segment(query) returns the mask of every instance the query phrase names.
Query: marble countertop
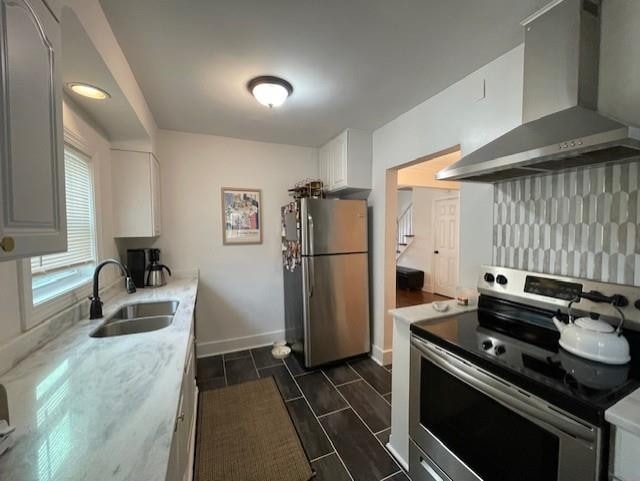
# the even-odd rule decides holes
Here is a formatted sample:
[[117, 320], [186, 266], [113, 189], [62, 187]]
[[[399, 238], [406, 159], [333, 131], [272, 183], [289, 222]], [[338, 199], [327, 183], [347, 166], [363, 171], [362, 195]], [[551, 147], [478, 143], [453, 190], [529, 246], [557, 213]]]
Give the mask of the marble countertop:
[[[0, 377], [0, 382], [7, 390], [11, 424], [16, 427], [14, 447], [0, 457], [0, 480], [31, 481], [161, 481], [165, 479], [184, 368], [190, 336], [198, 282], [196, 278], [173, 279], [167, 286], [155, 289], [141, 289], [133, 295], [124, 294], [104, 303], [104, 319], [79, 321]], [[164, 329], [145, 333], [105, 338], [92, 338], [88, 335], [123, 304], [174, 299], [180, 302], [172, 324]]]
[[640, 437], [640, 389], [638, 389], [621, 400], [605, 412], [605, 419], [610, 423], [635, 435]]
[[446, 317], [464, 312], [474, 311], [477, 310], [476, 299], [470, 299], [469, 305], [465, 306], [459, 305], [455, 299], [443, 301], [438, 301], [438, 304], [442, 304], [448, 306], [447, 310], [443, 312], [436, 310], [433, 306], [434, 303], [423, 304], [400, 308], [389, 310], [389, 312], [395, 319], [410, 325], [415, 322]]

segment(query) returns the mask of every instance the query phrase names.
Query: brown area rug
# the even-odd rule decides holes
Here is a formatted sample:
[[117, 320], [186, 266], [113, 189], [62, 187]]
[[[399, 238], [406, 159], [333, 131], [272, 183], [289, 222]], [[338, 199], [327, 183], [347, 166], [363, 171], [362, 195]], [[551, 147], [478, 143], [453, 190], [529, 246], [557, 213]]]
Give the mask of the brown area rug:
[[198, 440], [196, 448], [195, 481], [308, 481], [313, 475], [311, 468], [288, 412], [273, 378], [269, 377], [224, 388], [202, 392], [199, 399]]

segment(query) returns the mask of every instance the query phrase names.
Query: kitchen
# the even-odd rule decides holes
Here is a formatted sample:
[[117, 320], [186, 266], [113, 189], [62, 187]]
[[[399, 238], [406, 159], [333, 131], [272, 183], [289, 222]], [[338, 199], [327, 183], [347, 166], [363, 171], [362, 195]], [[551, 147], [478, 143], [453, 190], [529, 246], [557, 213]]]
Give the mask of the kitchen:
[[[13, 85], [26, 115], [6, 116], [14, 155], [30, 159], [26, 168], [13, 166], [4, 153], [1, 284], [0, 377], [8, 402], [0, 398], [0, 419], [10, 419], [12, 447], [0, 456], [0, 478], [19, 479], [192, 479], [195, 452], [206, 444], [196, 440], [198, 397], [221, 396], [230, 377], [246, 380], [273, 374], [317, 479], [406, 479], [405, 468], [413, 479], [457, 479], [440, 466], [412, 474], [409, 450], [410, 328], [393, 317], [421, 321], [435, 315], [433, 306], [413, 307], [414, 311], [389, 313], [395, 306], [395, 180], [390, 171], [408, 162], [460, 147], [463, 158], [528, 120], [525, 111], [527, 51], [523, 21], [544, 7], [547, 1], [508, 2], [490, 1], [464, 6], [410, 5], [403, 9], [329, 5], [302, 11], [289, 2], [266, 12], [251, 2], [196, 2], [191, 11], [173, 1], [157, 8], [148, 2], [35, 0], [3, 3], [3, 27], [11, 38], [33, 30], [33, 14], [40, 18], [54, 51], [62, 45], [58, 90], [29, 94]], [[287, 336], [280, 208], [291, 201], [287, 191], [300, 181], [320, 178], [329, 186], [329, 195], [367, 199], [368, 225], [370, 342], [364, 349], [372, 356], [300, 376], [290, 356], [283, 363], [272, 360], [269, 346]], [[587, 222], [585, 253], [607, 259], [606, 269], [565, 270], [570, 262], [543, 264], [514, 261], [512, 238], [496, 234], [519, 225], [511, 215], [500, 217], [501, 210], [520, 209], [518, 180], [493, 183], [460, 182], [458, 285], [473, 309], [479, 294], [491, 297], [494, 287], [482, 283], [487, 270], [512, 280], [514, 275], [491, 269], [510, 268], [606, 283], [589, 289], [627, 297], [625, 329], [633, 330], [639, 256], [633, 218], [637, 210], [637, 158], [600, 177], [607, 206], [614, 206], [621, 226], [619, 205], [627, 205], [624, 230], [592, 247], [586, 239], [601, 221]], [[639, 125], [637, 76], [640, 54], [635, 39], [640, 12], [634, 1], [602, 1], [597, 107], [600, 112], [627, 125]], [[128, 304], [179, 300], [178, 305], [157, 307], [174, 318], [168, 327], [136, 334], [86, 340], [104, 321], [88, 319], [93, 270], [99, 261], [113, 257], [129, 265], [127, 250], [158, 248], [167, 286], [126, 294], [117, 266], [105, 266], [99, 278], [105, 320]], [[87, 270], [75, 269], [83, 281], [59, 293], [47, 292], [47, 282], [34, 284], [39, 272], [56, 271], [53, 259], [43, 255], [67, 248], [65, 223], [92, 217], [61, 203], [64, 181], [61, 163], [71, 165], [91, 165], [94, 235]], [[638, 480], [638, 409], [632, 396], [605, 415], [608, 427], [599, 436], [610, 455], [599, 459], [598, 479]], [[224, 243], [222, 188], [259, 190], [261, 209], [261, 242], [235, 246]], [[290, 83], [289, 97], [281, 107], [260, 106], [246, 85], [253, 78], [276, 73]], [[347, 179], [330, 179], [327, 152], [344, 134]], [[26, 138], [31, 129], [45, 137], [50, 125], [56, 126], [57, 171], [51, 169], [52, 152]], [[309, 415], [324, 448], [309, 455], [311, 443], [296, 420], [301, 411]], [[29, 38], [35, 70], [15, 73], [27, 79], [43, 74], [36, 61], [49, 63], [37, 35]], [[88, 100], [71, 91], [73, 82], [83, 82], [107, 92], [106, 100]], [[569, 215], [572, 197], [550, 195], [551, 211]], [[333, 401], [320, 411], [312, 393], [327, 388]], [[352, 452], [345, 426], [360, 434], [362, 452]], [[349, 151], [349, 138], [368, 137], [369, 150]], [[91, 161], [62, 153], [64, 144]], [[601, 316], [617, 326], [616, 317], [604, 309]], [[600, 172], [596, 165], [571, 172]], [[453, 303], [443, 318], [459, 312]], [[612, 281], [625, 289], [606, 291]], [[398, 34], [395, 22], [402, 22], [404, 34]], [[542, 244], [547, 222], [540, 222]], [[40, 120], [48, 104], [52, 115]], [[566, 174], [569, 187], [579, 180]], [[26, 215], [30, 223], [14, 223]]]

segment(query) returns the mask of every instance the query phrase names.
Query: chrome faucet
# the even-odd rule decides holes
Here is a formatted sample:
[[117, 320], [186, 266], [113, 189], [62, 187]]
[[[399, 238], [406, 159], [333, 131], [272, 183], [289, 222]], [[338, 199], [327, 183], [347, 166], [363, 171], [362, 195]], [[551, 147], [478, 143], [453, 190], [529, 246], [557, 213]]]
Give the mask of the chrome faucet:
[[97, 265], [94, 272], [93, 281], [93, 294], [89, 299], [91, 300], [90, 311], [90, 319], [97, 319], [102, 317], [102, 306], [103, 304], [99, 296], [99, 273], [104, 266], [108, 264], [114, 264], [119, 266], [125, 278], [125, 288], [129, 294], [136, 292], [136, 288], [134, 284], [129, 271], [127, 267], [119, 261], [115, 259], [107, 259]]

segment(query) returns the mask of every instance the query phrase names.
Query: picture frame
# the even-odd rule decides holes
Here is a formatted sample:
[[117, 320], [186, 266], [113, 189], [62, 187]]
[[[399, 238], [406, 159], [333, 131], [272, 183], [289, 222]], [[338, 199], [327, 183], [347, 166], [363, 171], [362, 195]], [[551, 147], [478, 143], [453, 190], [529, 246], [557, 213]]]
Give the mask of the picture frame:
[[222, 211], [222, 221], [223, 245], [241, 245], [262, 244], [262, 207], [261, 197], [262, 193], [260, 189], [221, 187]]

